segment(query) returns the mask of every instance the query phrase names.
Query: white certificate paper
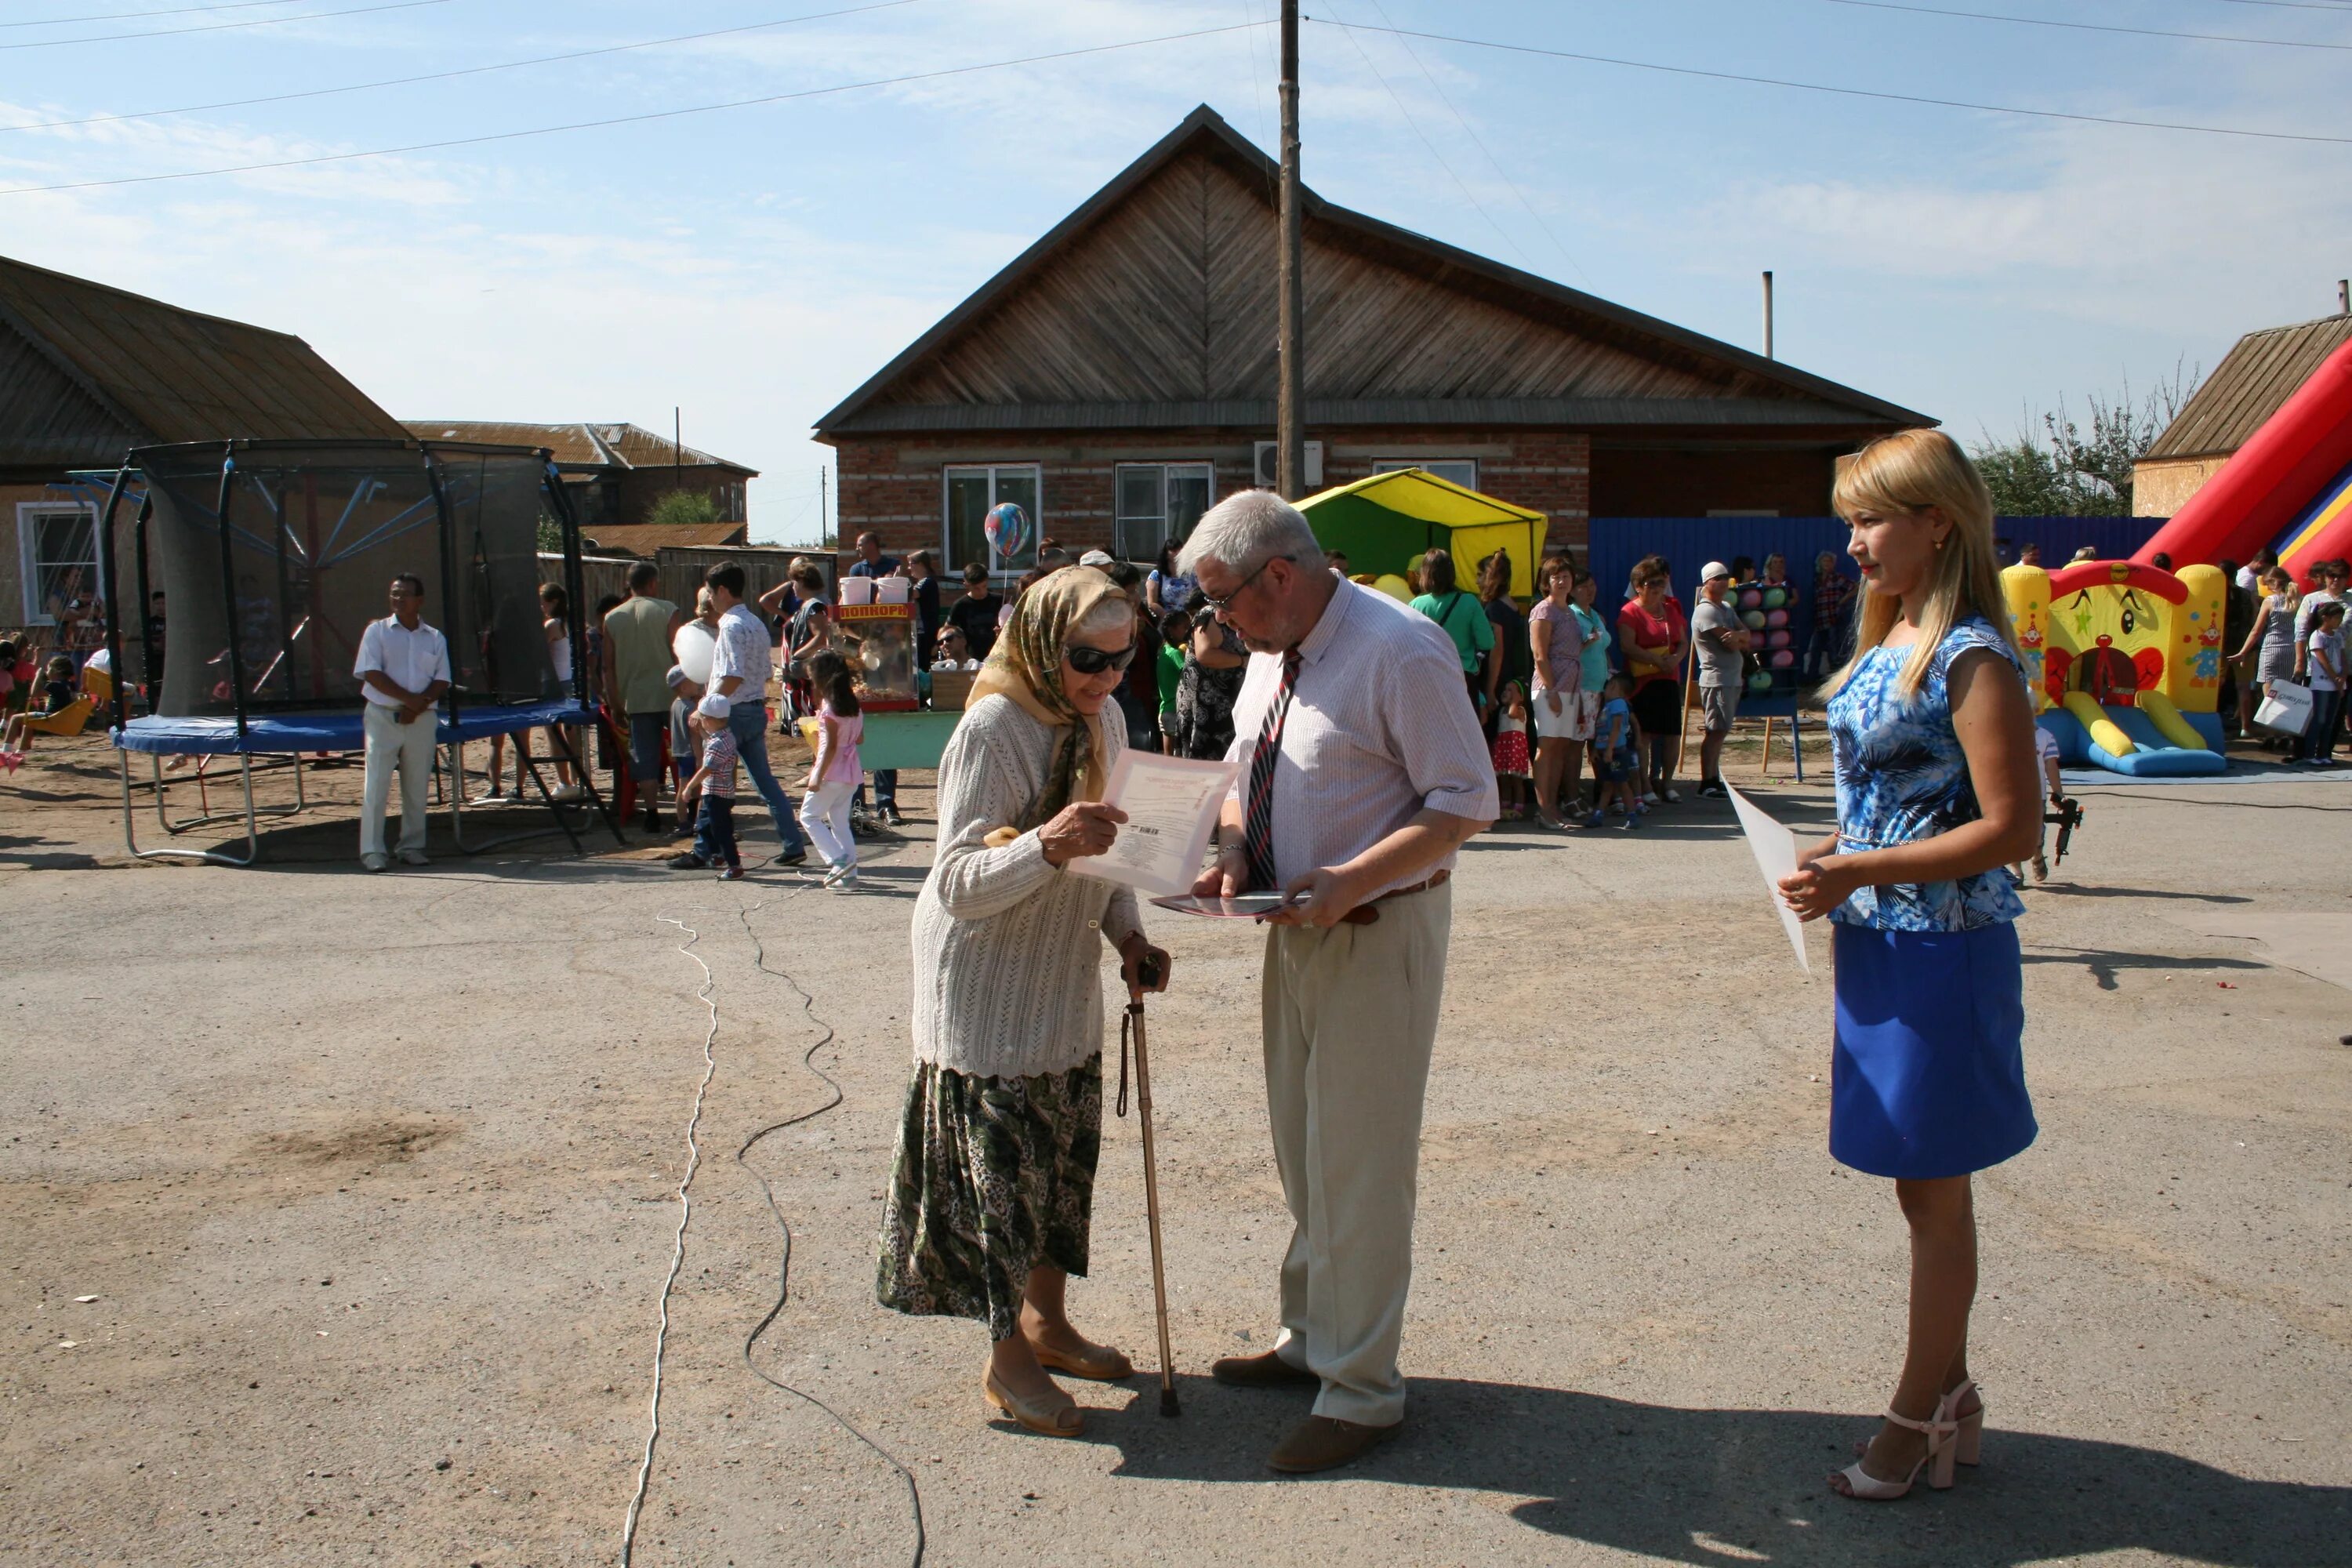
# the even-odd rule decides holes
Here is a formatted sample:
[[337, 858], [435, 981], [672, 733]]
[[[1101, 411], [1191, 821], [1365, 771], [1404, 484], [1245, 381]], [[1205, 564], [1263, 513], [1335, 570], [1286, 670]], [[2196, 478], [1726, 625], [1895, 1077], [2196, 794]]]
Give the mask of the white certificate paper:
[[1765, 882], [1769, 901], [1780, 920], [1801, 968], [1811, 973], [1801, 921], [1784, 901], [1778, 888], [1780, 880], [1797, 870], [1797, 847], [1794, 834], [1732, 788], [1725, 785], [1745, 837]]
[[1187, 893], [1198, 878], [1204, 851], [1238, 771], [1236, 763], [1192, 760], [1127, 750], [1114, 766], [1103, 799], [1129, 816], [1106, 854], [1071, 859], [1067, 868], [1078, 874], [1128, 885], [1155, 895]]

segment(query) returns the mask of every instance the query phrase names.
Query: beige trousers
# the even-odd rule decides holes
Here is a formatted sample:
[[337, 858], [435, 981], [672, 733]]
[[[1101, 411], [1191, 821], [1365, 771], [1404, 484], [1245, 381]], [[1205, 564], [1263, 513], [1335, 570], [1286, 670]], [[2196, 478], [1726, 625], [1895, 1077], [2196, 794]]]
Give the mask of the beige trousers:
[[1438, 1020], [1450, 927], [1450, 885], [1382, 901], [1378, 922], [1328, 929], [1277, 927], [1269, 931], [1263, 980], [1265, 1062], [1275, 1155], [1295, 1227], [1280, 1277], [1281, 1332], [1276, 1353], [1323, 1381], [1313, 1413], [1366, 1425], [1391, 1425], [1402, 1419], [1405, 1386], [1397, 1364], [1402, 1316], [1410, 1284], [1419, 1142], [1426, 1085]]
[[402, 852], [425, 849], [427, 840], [427, 788], [434, 767], [438, 712], [430, 709], [408, 725], [401, 725], [395, 710], [369, 701], [363, 710], [364, 750], [361, 847], [362, 856], [385, 853], [385, 815], [395, 771], [400, 784], [402, 824], [398, 847]]

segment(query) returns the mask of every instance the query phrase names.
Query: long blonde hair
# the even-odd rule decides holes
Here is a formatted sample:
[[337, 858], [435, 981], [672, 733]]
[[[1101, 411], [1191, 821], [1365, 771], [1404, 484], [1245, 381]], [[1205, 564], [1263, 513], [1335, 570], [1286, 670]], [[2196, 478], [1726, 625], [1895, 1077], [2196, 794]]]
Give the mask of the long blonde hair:
[[[1832, 504], [1839, 516], [1850, 522], [1856, 511], [1916, 515], [1934, 509], [1952, 528], [1935, 553], [1917, 639], [1897, 679], [1896, 694], [1905, 702], [1916, 696], [1932, 668], [1937, 648], [1955, 626], [1973, 616], [1982, 616], [1999, 631], [2021, 666], [1993, 548], [1992, 503], [1985, 484], [1958, 444], [1939, 430], [1906, 429], [1875, 438], [1838, 461]], [[1842, 687], [1887, 637], [1903, 612], [1901, 597], [1875, 591], [1864, 580], [1857, 600], [1853, 654], [1822, 688], [1824, 697]]]

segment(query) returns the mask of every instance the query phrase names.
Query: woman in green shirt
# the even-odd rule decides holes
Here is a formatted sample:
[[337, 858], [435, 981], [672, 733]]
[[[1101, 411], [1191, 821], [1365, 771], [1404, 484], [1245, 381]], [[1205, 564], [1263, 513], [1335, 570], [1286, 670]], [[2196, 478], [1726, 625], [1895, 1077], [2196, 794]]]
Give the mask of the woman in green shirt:
[[1465, 674], [1465, 687], [1475, 712], [1482, 717], [1488, 696], [1489, 667], [1496, 656], [1497, 639], [1481, 601], [1457, 586], [1454, 564], [1446, 550], [1433, 548], [1423, 558], [1420, 580], [1425, 591], [1412, 601], [1412, 607], [1436, 622], [1454, 639]]

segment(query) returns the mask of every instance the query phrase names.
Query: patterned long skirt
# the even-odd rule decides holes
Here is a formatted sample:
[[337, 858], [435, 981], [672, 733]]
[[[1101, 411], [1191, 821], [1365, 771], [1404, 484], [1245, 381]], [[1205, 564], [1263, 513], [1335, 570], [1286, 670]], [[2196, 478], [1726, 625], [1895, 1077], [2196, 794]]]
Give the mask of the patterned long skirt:
[[993, 1341], [1014, 1334], [1027, 1275], [1034, 1267], [1049, 1266], [1080, 1277], [1087, 1272], [1092, 1189], [1099, 1153], [1103, 1067], [1098, 1054], [1068, 1071], [1026, 1078], [982, 1078], [918, 1061], [907, 1093], [878, 1249], [877, 1295], [883, 1306], [911, 1315], [950, 1315], [985, 1321]]

